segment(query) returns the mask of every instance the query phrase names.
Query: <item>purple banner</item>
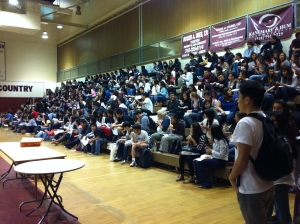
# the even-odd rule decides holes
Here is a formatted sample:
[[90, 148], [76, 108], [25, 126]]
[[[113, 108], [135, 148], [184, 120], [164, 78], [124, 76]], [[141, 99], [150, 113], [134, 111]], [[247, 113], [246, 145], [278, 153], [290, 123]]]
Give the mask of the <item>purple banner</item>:
[[293, 12], [293, 6], [289, 6], [284, 8], [252, 16], [249, 17], [248, 40], [253, 41], [257, 39], [263, 41], [268, 41], [271, 37], [271, 35], [276, 35], [280, 39], [289, 38], [292, 34]]
[[217, 51], [224, 50], [225, 47], [228, 47], [233, 48], [241, 46], [245, 43], [246, 23], [246, 18], [245, 18], [233, 21], [216, 26], [212, 26], [211, 43], [210, 47], [210, 51], [213, 52]]
[[189, 57], [189, 53], [198, 54], [202, 54], [208, 51], [209, 35], [209, 28], [205, 29], [204, 29], [187, 34], [182, 37], [182, 46], [181, 57], [184, 58]]

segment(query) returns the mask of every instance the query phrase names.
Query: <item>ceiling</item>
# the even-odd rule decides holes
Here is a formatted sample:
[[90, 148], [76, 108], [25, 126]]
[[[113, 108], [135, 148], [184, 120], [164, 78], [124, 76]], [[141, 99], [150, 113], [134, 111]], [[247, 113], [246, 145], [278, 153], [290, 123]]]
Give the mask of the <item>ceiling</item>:
[[[63, 43], [80, 34], [111, 20], [116, 17], [151, 0], [55, 0], [54, 2], [50, 0], [19, 0], [21, 6], [11, 6], [8, 4], [8, 0], [1, 0], [1, 11], [8, 11], [14, 13], [20, 13], [23, 8], [24, 2], [29, 1], [40, 5], [41, 25], [41, 31], [34, 35], [38, 38], [40, 38], [43, 31], [48, 31], [49, 41], [59, 44]], [[81, 15], [76, 15], [76, 7], [80, 5], [81, 11]], [[63, 29], [57, 29], [56, 27], [58, 23], [63, 24]], [[18, 32], [16, 28], [15, 32]]]
[[[58, 29], [56, 33], [56, 40], [58, 44], [59, 44], [97, 25], [111, 17], [113, 17], [123, 12], [125, 12], [133, 8], [143, 2], [143, 0], [57, 0], [52, 4], [61, 6], [55, 12], [52, 19], [56, 24], [52, 24], [48, 21], [48, 26], [56, 26], [59, 22], [72, 25], [64, 25], [63, 29]], [[72, 10], [74, 12], [70, 15], [61, 13], [57, 13], [57, 11], [61, 11], [64, 9]], [[76, 6], [81, 6], [82, 15], [76, 15]], [[47, 19], [51, 19], [44, 16], [41, 11], [41, 21], [45, 21]], [[85, 25], [89, 28], [83, 28], [77, 27], [75, 25]]]

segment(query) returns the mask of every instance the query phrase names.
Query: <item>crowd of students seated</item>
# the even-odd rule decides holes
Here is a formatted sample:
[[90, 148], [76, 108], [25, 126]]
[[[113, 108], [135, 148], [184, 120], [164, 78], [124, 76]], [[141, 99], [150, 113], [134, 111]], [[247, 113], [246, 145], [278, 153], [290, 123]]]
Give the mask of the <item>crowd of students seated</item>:
[[[54, 145], [63, 144], [68, 150], [76, 146], [76, 150], [97, 156], [108, 142], [116, 142], [117, 152], [115, 159], [123, 164], [127, 163], [129, 150], [131, 150], [132, 161], [130, 166], [136, 166], [136, 153], [139, 148], [147, 147], [154, 148], [159, 146], [158, 151], [167, 153], [173, 141], [187, 140], [187, 150], [183, 150], [179, 157], [180, 175], [176, 181], [184, 181], [184, 165], [187, 161], [190, 177], [183, 183], [197, 183], [202, 188], [212, 188], [207, 169], [218, 169], [226, 166], [228, 159], [234, 163], [235, 149], [223, 132], [233, 132], [236, 124], [245, 114], [239, 112], [237, 100], [239, 86], [248, 80], [256, 80], [264, 86], [265, 94], [261, 108], [263, 112], [278, 121], [283, 115], [298, 135], [300, 126], [300, 115], [292, 101], [295, 96], [299, 94], [298, 81], [300, 74], [300, 64], [299, 60], [300, 46], [300, 33], [296, 33], [296, 39], [292, 42], [287, 56], [278, 38], [274, 36], [263, 46], [258, 39], [253, 43], [249, 41], [243, 53], [233, 54], [227, 46], [224, 55], [206, 52], [204, 56], [190, 53], [190, 62], [182, 66], [178, 59], [161, 62], [155, 62], [149, 71], [142, 65], [140, 71], [134, 66], [109, 73], [87, 76], [84, 81], [70, 80], [58, 87], [53, 91], [49, 89], [42, 100], [28, 99], [13, 115], [11, 110], [1, 114], [2, 125], [11, 125], [13, 132], [32, 133], [44, 140], [51, 140]], [[161, 107], [164, 103], [165, 109], [157, 110], [157, 122], [151, 118], [155, 107]], [[287, 213], [286, 205], [275, 214], [282, 217]], [[190, 134], [185, 137], [185, 128], [190, 128]], [[287, 181], [287, 185], [294, 185], [294, 181]], [[279, 202], [275, 201], [278, 208], [282, 207]], [[280, 110], [282, 114], [276, 112]], [[198, 159], [201, 155], [205, 156]]]

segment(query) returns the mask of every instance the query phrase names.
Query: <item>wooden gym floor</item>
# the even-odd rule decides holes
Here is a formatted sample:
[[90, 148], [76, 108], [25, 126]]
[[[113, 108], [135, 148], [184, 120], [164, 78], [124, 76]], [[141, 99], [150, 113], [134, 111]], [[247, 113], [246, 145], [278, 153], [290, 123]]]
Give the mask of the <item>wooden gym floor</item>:
[[[109, 155], [104, 153], [97, 157], [93, 157], [83, 153], [78, 153], [65, 149], [62, 145], [54, 146], [48, 141], [44, 141], [43, 145], [66, 154], [68, 159], [76, 159], [84, 161], [86, 165], [82, 169], [65, 174], [58, 192], [63, 198], [63, 204], [67, 210], [79, 217], [79, 221], [83, 224], [119, 224], [123, 223], [142, 224], [166, 224], [205, 223], [212, 224], [216, 223], [225, 224], [233, 224], [244, 223], [237, 202], [235, 193], [226, 181], [222, 181], [214, 185], [212, 189], [199, 189], [197, 185], [179, 183], [175, 182], [178, 174], [174, 171], [167, 170], [160, 167], [152, 167], [148, 169], [143, 169], [135, 167], [129, 167], [129, 163], [123, 165], [109, 161]], [[13, 133], [8, 128], [0, 128], [0, 142], [19, 142], [24, 135]], [[292, 215], [294, 206], [294, 194], [290, 194], [290, 202]], [[10, 160], [0, 153], [10, 164]], [[42, 184], [39, 182], [39, 187], [43, 190]]]

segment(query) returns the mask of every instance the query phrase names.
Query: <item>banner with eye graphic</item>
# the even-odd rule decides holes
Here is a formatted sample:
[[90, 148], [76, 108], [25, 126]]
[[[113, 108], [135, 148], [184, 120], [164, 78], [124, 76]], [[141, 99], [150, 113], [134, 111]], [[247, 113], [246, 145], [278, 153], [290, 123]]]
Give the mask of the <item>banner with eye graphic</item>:
[[293, 17], [293, 5], [275, 10], [269, 11], [251, 16], [249, 16], [248, 24], [248, 41], [260, 40], [263, 42], [269, 41], [272, 35], [276, 35], [279, 39], [283, 39], [291, 37], [292, 33]]

